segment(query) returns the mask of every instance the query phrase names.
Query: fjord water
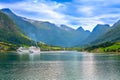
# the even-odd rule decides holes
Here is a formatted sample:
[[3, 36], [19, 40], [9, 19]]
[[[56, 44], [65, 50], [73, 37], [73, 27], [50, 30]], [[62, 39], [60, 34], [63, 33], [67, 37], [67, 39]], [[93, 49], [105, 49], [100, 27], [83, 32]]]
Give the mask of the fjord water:
[[14, 53], [4, 54], [0, 54], [0, 80], [119, 80], [120, 78], [120, 55], [118, 54], [112, 55], [114, 54], [96, 54], [80, 52], [74, 52], [76, 51], [69, 52], [69, 51], [67, 52], [46, 52], [39, 54], [18, 54]]

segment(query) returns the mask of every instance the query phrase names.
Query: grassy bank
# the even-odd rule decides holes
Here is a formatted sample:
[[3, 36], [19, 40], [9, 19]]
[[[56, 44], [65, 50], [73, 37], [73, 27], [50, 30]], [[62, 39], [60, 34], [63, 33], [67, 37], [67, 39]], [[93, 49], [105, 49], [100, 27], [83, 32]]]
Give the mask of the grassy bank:
[[0, 52], [6, 52], [10, 51], [14, 51], [19, 47], [17, 45], [8, 43], [2, 42], [0, 42]]
[[[4, 42], [0, 42], [0, 52], [3, 52], [16, 51], [20, 46], [25, 47], [31, 47], [29, 46], [31, 45], [29, 45], [21, 44], [12, 44]], [[53, 46], [47, 45], [43, 43], [39, 43], [39, 41], [37, 46], [40, 47], [41, 51], [55, 51], [66, 50], [68, 49], [64, 48], [57, 46]], [[33, 45], [30, 46], [36, 46], [35, 45], [34, 43]]]
[[91, 46], [84, 49], [85, 51], [92, 52], [99, 52], [110, 53], [108, 52], [115, 53], [119, 53], [120, 51], [120, 42], [115, 42], [113, 43], [109, 42], [105, 42], [107, 43], [103, 43], [98, 45]]

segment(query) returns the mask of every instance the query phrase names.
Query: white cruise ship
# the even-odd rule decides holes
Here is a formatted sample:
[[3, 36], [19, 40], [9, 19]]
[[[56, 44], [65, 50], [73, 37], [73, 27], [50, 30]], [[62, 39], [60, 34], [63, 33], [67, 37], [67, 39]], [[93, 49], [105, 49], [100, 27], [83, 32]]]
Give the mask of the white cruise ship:
[[30, 54], [34, 53], [32, 54], [37, 53], [39, 54], [40, 52], [40, 48], [35, 46], [32, 46], [28, 48], [23, 47], [19, 47], [17, 50], [17, 52], [23, 54], [21, 53], [26, 53]]
[[40, 53], [40, 48], [38, 47], [32, 46], [30, 47], [29, 48], [29, 52], [32, 53]]

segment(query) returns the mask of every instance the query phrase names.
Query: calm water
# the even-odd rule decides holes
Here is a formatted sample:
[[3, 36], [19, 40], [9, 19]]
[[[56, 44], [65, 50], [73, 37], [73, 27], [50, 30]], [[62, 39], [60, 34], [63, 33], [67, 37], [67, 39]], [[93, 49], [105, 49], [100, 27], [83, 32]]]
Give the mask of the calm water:
[[44, 52], [44, 53], [33, 55], [21, 54], [23, 55], [13, 53], [5, 54], [0, 54], [0, 80], [120, 80], [120, 55], [106, 54], [91, 54], [79, 52]]

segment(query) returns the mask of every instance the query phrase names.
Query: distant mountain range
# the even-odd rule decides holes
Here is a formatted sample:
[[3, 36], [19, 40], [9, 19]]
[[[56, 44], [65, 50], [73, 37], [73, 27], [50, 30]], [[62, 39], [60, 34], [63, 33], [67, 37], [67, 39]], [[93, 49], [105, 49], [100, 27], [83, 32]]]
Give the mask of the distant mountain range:
[[114, 24], [112, 24], [114, 25], [110, 27], [109, 25], [98, 25], [96, 26], [88, 37], [87, 39], [86, 37], [85, 43], [83, 42], [85, 47], [86, 44], [86, 46], [90, 46], [103, 44], [109, 42], [110, 43], [119, 42], [120, 40], [120, 20]]
[[62, 25], [59, 27], [56, 25], [52, 23], [48, 22], [38, 21], [25, 18], [15, 15], [10, 9], [6, 8], [5, 9], [1, 9], [1, 11], [8, 15], [21, 30], [28, 36], [33, 40], [40, 41], [41, 41], [47, 44], [57, 46], [67, 47], [71, 47], [81, 43], [90, 33], [89, 31], [86, 31], [81, 28], [80, 30], [79, 28], [76, 30], [71, 28], [65, 25]]
[[112, 26], [110, 30], [109, 30], [103, 35], [98, 38], [94, 41], [93, 40], [92, 44], [99, 44], [97, 43], [101, 44], [99, 43], [109, 42], [113, 42], [120, 41], [120, 21], [117, 22]]
[[85, 47], [85, 51], [88, 50], [86, 51], [97, 52], [120, 52], [120, 21], [117, 22], [112, 26], [110, 30], [109, 30], [104, 34], [99, 37], [95, 40]]
[[112, 29], [108, 24], [103, 24], [105, 25], [99, 24], [97, 25], [96, 25], [92, 32], [90, 34], [84, 41], [82, 44], [83, 45], [88, 45], [97, 39], [104, 35], [109, 31]]
[[[35, 41], [40, 41], [45, 43], [49, 45], [59, 46], [63, 47], [67, 47], [82, 46], [94, 45], [106, 42], [115, 42], [120, 40], [120, 25], [120, 21], [117, 22], [112, 26], [111, 27], [107, 24], [100, 24], [96, 25], [92, 32], [88, 31], [86, 31], [81, 27], [80, 27], [77, 29], [76, 30], [71, 28], [70, 27], [63, 24], [60, 26], [58, 26], [52, 23], [45, 21], [47, 22], [40, 21], [29, 19], [22, 17], [19, 16], [13, 13], [10, 9], [6, 8], [0, 10], [1, 13], [0, 14], [3, 14], [10, 18], [10, 20], [7, 19], [4, 21], [9, 23], [6, 24], [11, 24], [10, 21], [11, 23], [16, 26], [15, 31], [19, 32], [17, 33], [20, 33], [25, 36], [26, 35], [30, 38]], [[2, 25], [7, 25], [5, 24], [7, 23], [2, 23]], [[7, 32], [10, 32], [10, 30], [5, 31]], [[3, 27], [7, 29], [7, 27], [5, 26]], [[4, 31], [2, 32], [0, 32], [0, 33], [4, 33]], [[1, 19], [0, 24], [2, 21]], [[17, 31], [18, 29], [19, 31]], [[21, 36], [20, 34], [19, 36]]]

